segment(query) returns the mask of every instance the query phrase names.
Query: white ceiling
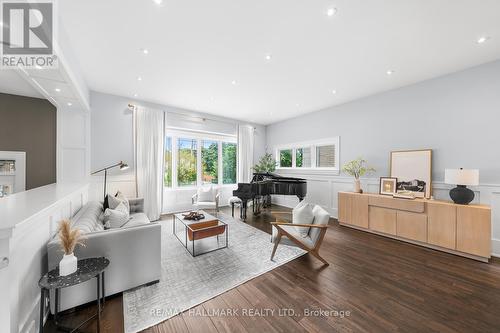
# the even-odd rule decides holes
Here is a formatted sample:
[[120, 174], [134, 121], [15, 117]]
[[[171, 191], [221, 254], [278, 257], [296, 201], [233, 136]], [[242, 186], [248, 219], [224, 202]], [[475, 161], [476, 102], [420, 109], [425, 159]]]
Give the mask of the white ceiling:
[[12, 94], [17, 95], [31, 97], [40, 98], [44, 98], [40, 92], [39, 92], [16, 72], [17, 71], [12, 70], [0, 69], [0, 93]]
[[[270, 123], [470, 67], [500, 58], [500, 1], [496, 0], [339, 0], [335, 1], [321, 0], [211, 0], [165, 0], [160, 7], [152, 0], [76, 0], [59, 2], [61, 17], [90, 89], [130, 97], [137, 93], [138, 99], [265, 124]], [[325, 14], [331, 6], [338, 9], [332, 18]], [[482, 36], [492, 37], [486, 43], [478, 44], [477, 39]], [[141, 53], [142, 47], [149, 50], [148, 56]], [[386, 75], [387, 70], [395, 70], [393, 75]], [[268, 54], [272, 55], [271, 61], [264, 58]]]

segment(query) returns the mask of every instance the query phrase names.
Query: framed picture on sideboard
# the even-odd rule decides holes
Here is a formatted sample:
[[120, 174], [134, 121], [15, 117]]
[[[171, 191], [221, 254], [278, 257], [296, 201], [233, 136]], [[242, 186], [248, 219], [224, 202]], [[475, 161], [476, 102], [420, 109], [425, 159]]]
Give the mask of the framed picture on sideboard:
[[396, 192], [411, 192], [415, 197], [426, 198], [430, 198], [432, 194], [432, 149], [423, 149], [419, 150], [395, 151], [391, 152], [390, 173], [391, 177], [397, 178]]

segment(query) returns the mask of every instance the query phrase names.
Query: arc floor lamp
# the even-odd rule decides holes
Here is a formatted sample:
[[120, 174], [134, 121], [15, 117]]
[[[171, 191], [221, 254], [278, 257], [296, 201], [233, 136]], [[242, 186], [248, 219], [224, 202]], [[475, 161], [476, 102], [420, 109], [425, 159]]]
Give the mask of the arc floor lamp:
[[104, 199], [106, 198], [106, 194], [107, 176], [107, 170], [111, 169], [115, 167], [119, 167], [121, 171], [128, 169], [129, 167], [127, 163], [122, 161], [119, 161], [121, 162], [112, 165], [93, 172], [90, 174], [93, 175], [99, 173], [103, 171], [104, 171]]

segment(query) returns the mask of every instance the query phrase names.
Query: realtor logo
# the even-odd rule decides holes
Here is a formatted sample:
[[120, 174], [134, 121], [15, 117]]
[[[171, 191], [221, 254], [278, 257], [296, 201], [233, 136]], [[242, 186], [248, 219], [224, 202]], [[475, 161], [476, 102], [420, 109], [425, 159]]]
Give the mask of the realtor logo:
[[54, 27], [54, 12], [53, 3], [49, 1], [40, 2], [28, 2], [2, 1], [2, 51], [1, 66], [10, 68], [19, 66], [24, 67], [55, 67], [56, 58], [53, 53]]

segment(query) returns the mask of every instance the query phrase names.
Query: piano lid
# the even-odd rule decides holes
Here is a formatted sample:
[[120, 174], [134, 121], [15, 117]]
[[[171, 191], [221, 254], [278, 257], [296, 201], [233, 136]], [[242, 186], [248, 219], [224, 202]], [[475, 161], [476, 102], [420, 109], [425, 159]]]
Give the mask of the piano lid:
[[265, 179], [267, 180], [270, 179], [274, 179], [278, 181], [306, 181], [306, 179], [301, 178], [289, 177], [285, 177], [280, 175], [273, 172], [257, 172], [253, 173], [254, 177], [253, 178], [261, 181]]

